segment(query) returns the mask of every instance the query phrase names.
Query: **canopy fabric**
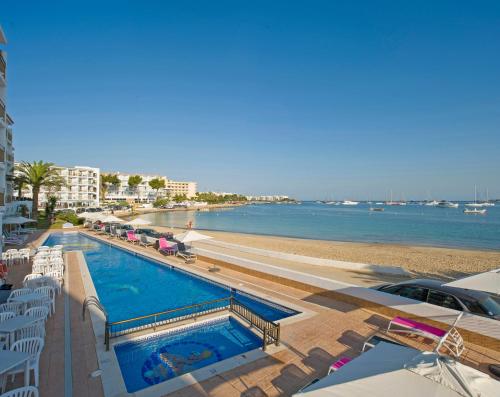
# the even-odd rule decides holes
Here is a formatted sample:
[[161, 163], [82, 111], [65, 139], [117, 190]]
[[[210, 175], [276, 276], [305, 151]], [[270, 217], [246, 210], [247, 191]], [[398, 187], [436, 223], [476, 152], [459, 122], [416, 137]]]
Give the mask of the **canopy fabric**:
[[126, 223], [129, 225], [136, 226], [145, 225], [149, 225], [153, 222], [140, 218], [136, 218], [133, 220]]
[[[486, 387], [489, 383], [493, 386], [493, 382], [488, 382], [488, 378], [481, 372], [460, 363], [450, 358], [441, 356], [434, 352], [424, 352], [413, 358], [410, 362], [405, 365], [406, 369], [429, 379], [457, 392], [460, 396], [488, 396]], [[496, 394], [500, 395], [500, 382], [492, 381], [497, 383]], [[495, 391], [491, 388], [491, 392]]]
[[93, 212], [84, 212], [77, 215], [78, 217], [83, 218], [90, 220], [94, 220], [103, 215], [101, 213]]
[[460, 279], [444, 284], [448, 286], [482, 291], [496, 294], [500, 294], [500, 268]]
[[[490, 397], [497, 396], [500, 389], [500, 383], [487, 375], [481, 372], [458, 363], [446, 364], [462, 371], [465, 382], [472, 382], [466, 387], [460, 387], [456, 376], [450, 377], [450, 372], [435, 369], [431, 372], [435, 376], [427, 376], [415, 370], [415, 366], [424, 361], [420, 351], [407, 347], [382, 342], [345, 365], [335, 372], [304, 389], [302, 393], [295, 394], [296, 397], [335, 397], [347, 396], [354, 397], [382, 397], [403, 395], [407, 397], [437, 396], [444, 397], [479, 397], [476, 391], [481, 391], [480, 397]], [[437, 365], [436, 354], [425, 357], [427, 372], [432, 365]], [[436, 381], [436, 375], [440, 371], [442, 381]], [[447, 386], [452, 383], [458, 391]], [[429, 365], [430, 360], [435, 364]]]
[[180, 241], [182, 243], [187, 243], [204, 240], [213, 238], [209, 236], [191, 230], [174, 236], [176, 240]]
[[113, 215], [105, 215], [101, 217], [96, 218], [99, 220], [104, 223], [121, 223], [125, 222], [124, 220]]
[[6, 217], [4, 220], [3, 218], [3, 224], [16, 224], [18, 225], [28, 223], [36, 223], [37, 221], [32, 219], [21, 216], [14, 216], [10, 217]]

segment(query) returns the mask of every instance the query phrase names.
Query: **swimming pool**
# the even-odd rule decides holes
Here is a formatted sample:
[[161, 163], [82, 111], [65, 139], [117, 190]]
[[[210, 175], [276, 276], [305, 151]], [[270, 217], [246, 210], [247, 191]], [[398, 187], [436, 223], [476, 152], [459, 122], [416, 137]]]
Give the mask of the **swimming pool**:
[[99, 299], [108, 313], [109, 321], [114, 322], [164, 311], [229, 297], [232, 293], [235, 298], [261, 316], [272, 321], [279, 320], [297, 314], [296, 311], [240, 291], [233, 290], [229, 287], [183, 270], [153, 260], [148, 258], [86, 236], [80, 233], [52, 233], [43, 245], [63, 244], [65, 250], [82, 250]]
[[174, 378], [181, 375], [255, 349], [261, 346], [261, 340], [253, 333], [231, 317], [213, 320], [178, 330], [172, 330], [161, 334], [143, 338], [115, 345], [114, 348], [125, 383], [127, 391], [131, 393]]

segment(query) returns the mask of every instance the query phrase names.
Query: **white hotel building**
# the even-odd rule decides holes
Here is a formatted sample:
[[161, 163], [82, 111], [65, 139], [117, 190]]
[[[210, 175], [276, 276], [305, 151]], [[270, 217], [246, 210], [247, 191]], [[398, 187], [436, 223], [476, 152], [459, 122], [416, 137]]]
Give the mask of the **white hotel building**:
[[10, 178], [13, 174], [14, 160], [13, 135], [12, 129], [13, 121], [7, 111], [7, 54], [4, 49], [7, 41], [0, 25], [0, 213], [8, 215], [15, 206], [12, 204], [13, 194], [13, 187]]
[[[162, 197], [180, 195], [184, 194], [189, 198], [193, 198], [196, 194], [197, 190], [197, 186], [196, 182], [182, 182], [170, 180], [165, 176], [154, 174], [139, 174], [133, 173], [107, 172], [107, 174], [117, 175], [120, 181], [120, 185], [116, 186], [110, 185], [107, 190], [105, 200], [122, 201], [131, 201], [145, 203], [150, 203], [156, 200], [157, 197]], [[161, 179], [165, 181], [165, 188], [161, 189], [157, 192], [156, 190], [152, 189], [148, 182], [154, 179]], [[129, 177], [138, 175], [143, 179], [136, 189], [130, 188], [128, 184]]]
[[[99, 198], [100, 192], [100, 172], [99, 168], [83, 166], [64, 167], [62, 166], [54, 166], [53, 168], [57, 170], [59, 174], [65, 181], [65, 185], [58, 191], [49, 191], [44, 187], [41, 188], [39, 195], [39, 207], [43, 208], [50, 196], [58, 197], [57, 208], [92, 207], [98, 207], [100, 204]], [[31, 190], [26, 188], [23, 192], [23, 197], [31, 197]]]

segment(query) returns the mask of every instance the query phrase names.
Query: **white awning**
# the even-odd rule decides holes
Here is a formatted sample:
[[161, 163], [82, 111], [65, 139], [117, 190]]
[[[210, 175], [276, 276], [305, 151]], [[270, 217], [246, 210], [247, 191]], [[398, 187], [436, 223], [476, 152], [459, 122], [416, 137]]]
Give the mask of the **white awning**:
[[384, 397], [391, 396], [418, 397], [428, 396], [451, 397], [494, 397], [500, 395], [500, 382], [479, 371], [448, 358], [442, 357], [435, 353], [423, 353], [408, 347], [381, 342], [372, 349], [343, 366], [337, 371], [306, 388], [303, 392], [293, 395], [297, 397], [341, 397], [345, 396], [354, 397]]
[[445, 285], [452, 287], [483, 291], [500, 295], [500, 268], [491, 271], [478, 274], [468, 277], [453, 281], [454, 282], [446, 283]]
[[35, 223], [38, 221], [21, 216], [14, 216], [12, 217], [7, 217], [4, 219], [3, 220], [3, 224], [16, 224], [18, 225], [28, 223]]

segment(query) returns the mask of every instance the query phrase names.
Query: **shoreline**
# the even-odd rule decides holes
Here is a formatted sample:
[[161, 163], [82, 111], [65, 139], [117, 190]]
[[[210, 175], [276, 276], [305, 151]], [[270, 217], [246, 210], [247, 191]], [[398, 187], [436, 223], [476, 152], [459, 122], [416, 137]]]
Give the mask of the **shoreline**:
[[[458, 278], [469, 274], [481, 272], [498, 268], [500, 261], [500, 251], [488, 250], [476, 250], [456, 248], [380, 243], [347, 242], [266, 235], [197, 229], [193, 229], [225, 242], [245, 246], [286, 253], [309, 256], [318, 258], [378, 265], [400, 267], [408, 271], [415, 277], [430, 276], [443, 279]], [[174, 228], [162, 226], [151, 225], [151, 227], [159, 231], [184, 232], [186, 228]]]

